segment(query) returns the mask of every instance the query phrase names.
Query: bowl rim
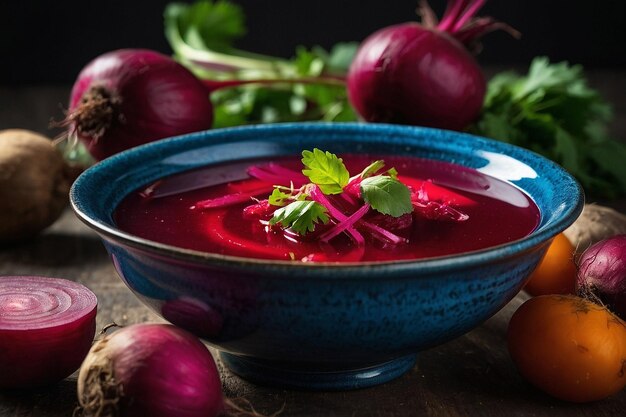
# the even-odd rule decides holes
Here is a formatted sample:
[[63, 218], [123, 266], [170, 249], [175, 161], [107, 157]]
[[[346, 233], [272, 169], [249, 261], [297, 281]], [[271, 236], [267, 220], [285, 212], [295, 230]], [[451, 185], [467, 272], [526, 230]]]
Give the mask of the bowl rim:
[[[526, 148], [467, 133], [427, 127], [377, 123], [351, 122], [287, 122], [240, 126], [201, 131], [159, 140], [132, 148], [105, 159], [86, 169], [73, 183], [70, 190], [70, 206], [78, 218], [89, 227], [95, 231], [105, 240], [110, 240], [136, 249], [185, 261], [193, 261], [201, 263], [224, 264], [236, 267], [269, 268], [289, 271], [294, 270], [320, 271], [331, 270], [359, 272], [365, 271], [369, 273], [379, 269], [390, 270], [397, 272], [410, 271], [417, 267], [422, 271], [430, 272], [444, 269], [449, 270], [463, 268], [474, 265], [501, 261], [547, 243], [556, 235], [573, 223], [582, 211], [585, 201], [583, 189], [576, 179], [558, 164]], [[254, 258], [199, 251], [166, 244], [139, 237], [110, 226], [86, 213], [80, 200], [80, 190], [90, 175], [130, 156], [148, 152], [156, 153], [176, 143], [200, 138], [227, 135], [231, 132], [245, 133], [249, 131], [257, 133], [261, 130], [291, 130], [312, 127], [323, 129], [355, 130], [376, 130], [394, 133], [435, 134], [442, 133], [467, 138], [481, 144], [512, 150], [529, 156], [557, 171], [573, 185], [575, 192], [569, 199], [576, 203], [566, 207], [555, 222], [520, 239], [481, 249], [456, 254], [417, 259], [357, 262], [308, 262]], [[516, 184], [508, 183], [516, 188]]]

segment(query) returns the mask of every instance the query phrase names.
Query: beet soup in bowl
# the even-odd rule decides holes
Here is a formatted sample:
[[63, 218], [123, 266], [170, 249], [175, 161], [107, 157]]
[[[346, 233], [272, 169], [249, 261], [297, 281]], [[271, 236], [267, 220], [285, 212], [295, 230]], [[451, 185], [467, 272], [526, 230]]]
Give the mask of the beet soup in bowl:
[[[71, 187], [71, 204], [79, 218], [100, 235], [122, 280], [140, 299], [168, 321], [190, 331], [218, 349], [222, 360], [234, 373], [257, 383], [309, 389], [352, 389], [384, 383], [413, 368], [418, 351], [443, 343], [470, 331], [497, 312], [520, 291], [554, 236], [571, 224], [580, 214], [585, 199], [578, 183], [559, 166], [527, 150], [504, 143], [457, 132], [407, 126], [358, 123], [284, 123], [242, 127], [200, 132], [143, 145], [104, 160], [85, 171]], [[329, 190], [326, 179], [310, 173], [318, 169], [341, 179], [338, 191]]]

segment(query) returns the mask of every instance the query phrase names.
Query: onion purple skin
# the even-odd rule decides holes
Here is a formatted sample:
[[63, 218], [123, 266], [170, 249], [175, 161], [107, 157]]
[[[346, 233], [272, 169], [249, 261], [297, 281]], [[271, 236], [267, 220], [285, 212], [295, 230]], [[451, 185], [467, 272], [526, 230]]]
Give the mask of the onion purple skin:
[[[213, 107], [209, 97], [209, 91], [202, 82], [187, 69], [169, 57], [150, 50], [140, 49], [122, 49], [100, 55], [85, 66], [79, 74], [71, 93], [67, 122], [95, 159], [100, 160], [129, 148], [164, 138], [212, 128]], [[93, 99], [94, 88], [105, 94]]]
[[486, 87], [486, 82], [480, 68], [473, 57], [461, 43], [448, 34], [435, 28], [427, 28], [417, 23], [410, 22], [384, 28], [367, 37], [360, 46], [348, 74], [348, 96], [351, 103], [362, 118], [371, 122], [385, 122], [435, 127], [460, 131], [477, 119], [482, 108]]
[[[106, 411], [122, 417], [148, 416], [153, 417], [211, 417], [219, 415], [224, 409], [220, 377], [211, 353], [196, 337], [185, 331], [169, 324], [135, 324], [118, 330], [94, 344], [80, 370], [78, 380], [78, 397], [84, 416], [98, 416], [102, 410], [92, 406], [102, 401], [115, 409]], [[104, 391], [106, 398], [101, 398]]]
[[626, 234], [621, 234], [597, 242], [584, 251], [579, 259], [579, 268], [577, 280], [577, 290], [581, 295], [596, 298], [621, 319], [626, 320]]

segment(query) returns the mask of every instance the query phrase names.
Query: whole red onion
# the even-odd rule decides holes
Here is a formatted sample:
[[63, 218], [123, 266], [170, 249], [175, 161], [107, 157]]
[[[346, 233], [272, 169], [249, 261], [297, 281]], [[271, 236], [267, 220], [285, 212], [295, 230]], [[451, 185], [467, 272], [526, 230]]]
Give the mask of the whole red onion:
[[85, 417], [104, 415], [166, 417], [215, 417], [224, 410], [220, 378], [214, 361], [208, 349], [194, 335], [169, 324], [135, 324], [118, 330], [95, 343], [81, 366], [78, 378], [78, 399]]
[[480, 67], [468, 50], [477, 51], [479, 38], [487, 32], [497, 29], [506, 29], [514, 35], [518, 34], [507, 26], [490, 18], [474, 18], [475, 13], [484, 5], [485, 0], [451, 0], [440, 23], [424, 0], [420, 5], [422, 16], [422, 24], [412, 22], [390, 26], [375, 32], [362, 42], [350, 67], [347, 80], [349, 100], [361, 117], [370, 122], [386, 122], [428, 126], [458, 130], [465, 128], [478, 117], [482, 108], [486, 87], [486, 83]]
[[163, 138], [211, 128], [213, 117], [213, 107], [209, 97], [210, 90], [187, 69], [169, 57], [150, 50], [138, 49], [122, 49], [103, 54], [88, 63], [80, 73], [72, 89], [66, 123], [85, 145], [92, 156], [99, 160], [132, 147]]
[[626, 321], [626, 234], [621, 234], [597, 242], [584, 251], [579, 258], [579, 268], [577, 280], [577, 291], [583, 295], [595, 296], [615, 314]]

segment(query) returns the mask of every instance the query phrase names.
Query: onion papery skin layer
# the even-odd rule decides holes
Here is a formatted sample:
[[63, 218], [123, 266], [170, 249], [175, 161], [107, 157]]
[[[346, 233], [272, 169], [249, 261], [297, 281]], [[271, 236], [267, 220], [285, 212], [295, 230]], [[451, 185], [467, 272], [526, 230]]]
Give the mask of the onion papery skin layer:
[[97, 298], [94, 293], [81, 284], [64, 279], [35, 276], [0, 276], [0, 388], [29, 388], [45, 386], [60, 381], [78, 369], [90, 348], [94, 338], [96, 326]]
[[197, 337], [188, 332], [169, 324], [151, 323], [140, 323], [121, 328], [95, 343], [81, 366], [78, 376], [77, 394], [83, 417], [100, 417], [111, 415], [123, 417], [214, 417], [225, 411], [219, 372], [209, 350]]

